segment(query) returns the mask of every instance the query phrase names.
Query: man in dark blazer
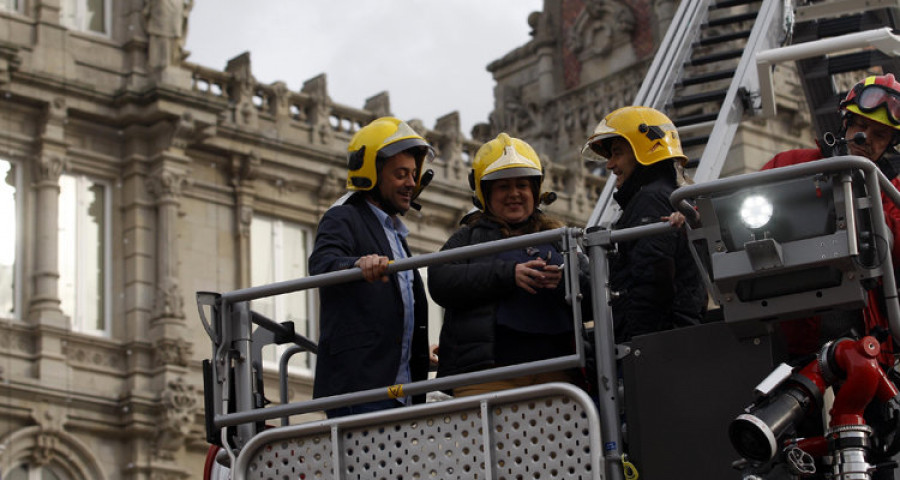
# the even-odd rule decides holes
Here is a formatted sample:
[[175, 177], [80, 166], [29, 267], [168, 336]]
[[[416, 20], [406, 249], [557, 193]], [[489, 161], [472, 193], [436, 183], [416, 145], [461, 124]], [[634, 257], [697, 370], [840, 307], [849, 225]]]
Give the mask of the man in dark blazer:
[[[348, 196], [327, 210], [319, 224], [314, 248], [309, 260], [309, 273], [316, 274], [356, 267], [362, 268], [364, 280], [320, 288], [320, 334], [313, 396], [318, 398], [357, 391], [392, 386], [425, 379], [428, 371], [427, 300], [420, 274], [415, 270], [399, 272], [386, 277], [384, 273], [390, 261], [411, 256], [405, 238], [408, 232], [400, 217], [410, 208], [422, 187], [422, 167], [425, 160], [433, 156], [432, 147], [405, 123], [395, 118], [382, 117], [365, 126], [355, 134], [348, 147]], [[406, 396], [393, 399], [335, 408], [325, 411], [330, 418], [398, 407], [410, 402]]]

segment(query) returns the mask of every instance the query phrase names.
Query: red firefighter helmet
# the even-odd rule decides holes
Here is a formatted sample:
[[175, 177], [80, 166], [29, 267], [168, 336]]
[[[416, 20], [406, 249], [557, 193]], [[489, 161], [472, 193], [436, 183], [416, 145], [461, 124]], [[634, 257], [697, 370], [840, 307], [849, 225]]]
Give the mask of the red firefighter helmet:
[[840, 104], [841, 111], [850, 112], [888, 126], [896, 130], [900, 130], [900, 82], [896, 81], [893, 73], [879, 76], [869, 76], [855, 85]]

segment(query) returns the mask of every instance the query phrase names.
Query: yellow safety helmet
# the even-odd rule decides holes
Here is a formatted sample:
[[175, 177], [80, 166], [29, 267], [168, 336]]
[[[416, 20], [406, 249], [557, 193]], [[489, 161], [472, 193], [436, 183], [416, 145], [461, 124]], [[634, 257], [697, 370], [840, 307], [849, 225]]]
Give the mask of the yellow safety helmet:
[[413, 155], [415, 159], [418, 172], [416, 180], [416, 190], [420, 185], [423, 172], [422, 163], [434, 157], [434, 151], [424, 138], [419, 135], [406, 123], [394, 117], [382, 117], [373, 121], [355, 133], [348, 146], [348, 172], [346, 186], [349, 191], [364, 191], [371, 190], [377, 182], [378, 167], [376, 159], [385, 159], [406, 150], [414, 149]]
[[540, 198], [540, 184], [543, 178], [543, 172], [541, 163], [537, 154], [530, 145], [519, 139], [510, 137], [507, 133], [500, 133], [497, 137], [481, 146], [475, 156], [469, 176], [470, 187], [474, 193], [474, 203], [479, 209], [484, 210], [486, 203], [484, 196], [483, 182], [506, 178], [531, 177], [537, 177], [538, 191], [535, 192], [535, 204]]
[[587, 159], [604, 161], [610, 154], [607, 140], [616, 137], [624, 138], [630, 145], [638, 162], [643, 165], [650, 165], [668, 159], [678, 160], [683, 163], [688, 161], [681, 147], [678, 133], [672, 121], [664, 114], [652, 108], [640, 106], [630, 106], [618, 109], [607, 115], [597, 126], [582, 148], [582, 156]]

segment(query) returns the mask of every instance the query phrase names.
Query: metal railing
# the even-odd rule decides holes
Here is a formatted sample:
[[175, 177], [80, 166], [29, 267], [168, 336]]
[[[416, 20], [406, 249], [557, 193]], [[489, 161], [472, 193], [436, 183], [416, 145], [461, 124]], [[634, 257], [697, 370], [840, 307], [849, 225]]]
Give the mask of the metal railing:
[[[248, 302], [265, 297], [364, 279], [359, 267], [218, 294], [201, 292], [197, 296], [201, 319], [213, 344], [212, 379], [215, 411], [211, 423], [217, 428], [238, 427], [237, 442], [239, 447], [256, 433], [255, 422], [350, 405], [393, 398], [399, 392], [405, 397], [472, 384], [584, 366], [584, 347], [580, 341], [575, 342], [575, 353], [567, 356], [405, 384], [256, 409], [253, 397], [257, 394], [252, 369], [251, 346], [251, 332], [253, 324], [284, 336], [303, 349], [315, 353], [315, 343], [275, 322], [251, 311]], [[397, 260], [388, 265], [387, 274], [483, 255], [559, 241], [566, 263], [574, 268], [564, 268], [564, 277], [568, 301], [571, 305], [574, 332], [581, 332], [581, 309], [582, 295], [580, 291], [577, 242], [582, 233], [579, 229], [561, 228], [553, 230]], [[286, 376], [283, 359], [279, 375]], [[292, 355], [299, 350], [292, 349], [285, 353]]]

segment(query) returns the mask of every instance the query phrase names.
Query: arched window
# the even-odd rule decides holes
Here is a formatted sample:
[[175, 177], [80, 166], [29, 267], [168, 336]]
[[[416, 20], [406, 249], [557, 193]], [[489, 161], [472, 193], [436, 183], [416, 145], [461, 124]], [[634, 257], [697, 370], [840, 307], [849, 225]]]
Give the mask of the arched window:
[[[90, 448], [74, 436], [53, 427], [52, 420], [49, 425], [25, 427], [0, 437], [0, 445], [6, 445], [5, 449], [0, 450], [0, 477], [4, 480], [105, 480], [107, 477], [102, 470], [100, 464]], [[58, 414], [54, 412], [53, 407], [45, 407], [43, 419]], [[59, 425], [62, 421], [62, 417], [58, 417], [55, 424]], [[4, 469], [13, 466], [8, 470]]]

